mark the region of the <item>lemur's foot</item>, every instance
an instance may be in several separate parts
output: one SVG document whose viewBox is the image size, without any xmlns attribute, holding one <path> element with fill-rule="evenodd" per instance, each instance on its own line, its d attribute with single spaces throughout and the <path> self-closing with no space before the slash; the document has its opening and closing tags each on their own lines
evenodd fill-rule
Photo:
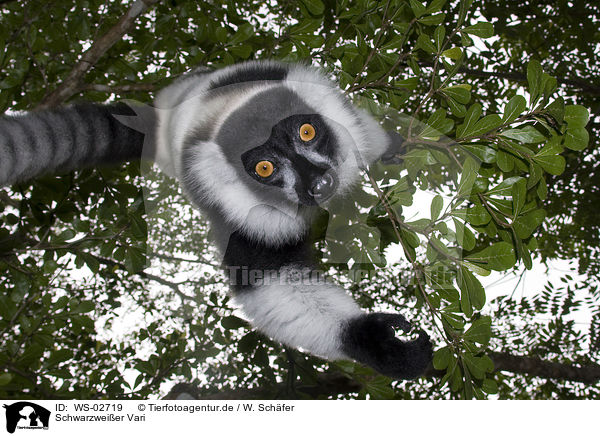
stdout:
<svg viewBox="0 0 600 436">
<path fill-rule="evenodd" d="M 342 334 L 342 339 L 344 352 L 350 357 L 373 368 L 382 374 L 397 379 L 407 379 L 414 378 L 422 374 L 430 363 L 433 355 L 432 348 L 428 334 L 421 330 L 419 336 L 415 341 L 402 341 L 395 337 L 394 327 L 400 328 L 406 332 L 410 331 L 410 324 L 401 314 L 375 313 L 373 314 L 366 314 L 352 320 Z"/>
<path fill-rule="evenodd" d="M 405 149 L 404 138 L 399 134 L 395 132 L 389 132 L 388 135 L 390 142 L 386 151 L 381 158 L 382 163 L 389 165 L 396 164 L 401 164 L 403 161 L 402 154 L 405 154 L 406 150 Z"/>
</svg>

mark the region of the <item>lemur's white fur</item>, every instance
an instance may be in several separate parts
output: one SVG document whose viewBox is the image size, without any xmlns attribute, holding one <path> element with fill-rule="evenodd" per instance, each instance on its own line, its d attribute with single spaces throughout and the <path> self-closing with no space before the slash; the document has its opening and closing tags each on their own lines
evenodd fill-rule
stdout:
<svg viewBox="0 0 600 436">
<path fill-rule="evenodd" d="M 342 328 L 348 320 L 358 316 L 363 312 L 350 296 L 341 287 L 325 282 L 323 278 L 312 284 L 309 277 L 294 276 L 286 271 L 281 271 L 280 277 L 272 283 L 259 287 L 248 293 L 241 293 L 235 297 L 234 302 L 241 306 L 243 311 L 257 328 L 274 339 L 295 348 L 301 348 L 313 354 L 333 360 L 348 358 L 341 350 L 340 336 Z"/>
<path fill-rule="evenodd" d="M 261 199 L 243 183 L 233 169 L 226 160 L 219 146 L 215 142 L 209 141 L 199 145 L 195 151 L 198 158 L 193 171 L 189 177 L 193 177 L 194 186 L 198 186 L 198 190 L 203 196 L 207 206 L 217 205 L 227 212 L 226 217 L 228 222 L 241 230 L 252 239 L 265 241 L 276 245 L 301 237 L 306 227 L 305 221 L 297 218 L 297 209 L 284 209 L 285 205 L 275 204 L 268 204 L 268 200 Z M 211 162 L 211 166 L 218 169 L 218 175 L 211 171 L 207 171 L 206 162 Z"/>
</svg>

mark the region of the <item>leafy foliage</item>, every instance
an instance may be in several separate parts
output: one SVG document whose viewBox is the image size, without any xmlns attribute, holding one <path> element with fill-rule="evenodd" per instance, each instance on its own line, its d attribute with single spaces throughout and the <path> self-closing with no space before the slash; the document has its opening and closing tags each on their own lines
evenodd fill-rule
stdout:
<svg viewBox="0 0 600 436">
<path fill-rule="evenodd" d="M 64 398 L 143 398 L 156 395 L 174 380 L 194 381 L 211 393 L 227 388 L 269 386 L 287 379 L 289 395 L 304 395 L 294 391 L 294 384 L 315 385 L 320 371 L 344 373 L 362 385 L 358 398 L 484 398 L 490 394 L 506 397 L 598 396 L 597 387 L 570 390 L 566 382 L 550 381 L 539 391 L 540 379 L 495 373 L 489 349 L 537 355 L 554 360 L 588 364 L 600 351 L 596 345 L 583 354 L 581 345 L 598 333 L 599 306 L 595 289 L 586 301 L 596 317 L 586 340 L 566 319 L 581 303 L 571 289 L 543 291 L 533 301 L 504 298 L 490 302 L 479 278 L 495 271 L 513 271 L 519 264 L 530 270 L 540 239 L 547 257 L 581 253 L 584 267 L 593 263 L 586 251 L 587 238 L 550 240 L 546 230 L 572 228 L 561 220 L 574 166 L 583 164 L 588 142 L 589 99 L 574 100 L 545 69 L 564 52 L 555 47 L 528 61 L 521 88 L 482 80 L 468 71 L 515 70 L 534 33 L 521 28 L 517 33 L 502 24 L 507 12 L 483 1 L 484 18 L 467 0 L 453 2 L 313 0 L 290 2 L 227 1 L 223 4 L 182 0 L 160 3 L 137 21 L 137 26 L 107 52 L 86 76 L 77 97 L 102 102 L 117 96 L 149 101 L 154 92 L 194 66 L 220 67 L 255 57 L 314 62 L 336 76 L 342 89 L 390 128 L 403 134 L 407 148 L 401 167 L 378 164 L 371 167 L 363 187 L 331 216 L 321 249 L 334 277 L 349 288 L 365 309 L 407 307 L 433 334 L 438 346 L 433 361 L 442 378 L 397 383 L 350 362 L 331 364 L 296 351 L 286 350 L 250 329 L 227 304 L 225 279 L 220 275 L 203 220 L 162 175 L 142 171 L 137 163 L 49 177 L 0 191 L 0 284 L 0 393 L 3 397 Z M 31 110 L 67 75 L 81 51 L 114 25 L 127 9 L 118 2 L 56 0 L 52 9 L 8 2 L 0 7 L 9 12 L 0 18 L 0 109 Z M 424 190 L 433 193 L 427 217 L 408 218 L 404 212 Z M 400 246 L 405 257 L 401 265 L 385 265 L 385 250 Z M 553 317 L 549 323 L 536 320 L 539 313 Z M 370 270 L 367 278 L 349 273 Z M 570 67 L 561 62 L 557 74 Z"/>
</svg>

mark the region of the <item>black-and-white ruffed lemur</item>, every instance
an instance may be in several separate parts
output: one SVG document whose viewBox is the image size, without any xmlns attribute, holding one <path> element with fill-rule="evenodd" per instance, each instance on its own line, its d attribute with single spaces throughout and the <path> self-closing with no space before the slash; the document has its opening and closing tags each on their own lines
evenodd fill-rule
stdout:
<svg viewBox="0 0 600 436">
<path fill-rule="evenodd" d="M 282 343 L 330 360 L 353 359 L 393 378 L 414 378 L 423 372 L 431 360 L 432 350 L 428 335 L 422 330 L 415 341 L 402 341 L 395 336 L 395 327 L 409 332 L 411 326 L 401 314 L 364 312 L 342 288 L 325 279 L 298 280 L 298 272 L 305 275 L 316 268 L 313 242 L 310 238 L 311 208 L 327 205 L 328 199 L 345 193 L 359 178 L 361 169 L 378 159 L 393 157 L 402 142 L 398 135 L 386 133 L 370 116 L 352 106 L 336 85 L 311 66 L 257 60 L 209 72 L 195 72 L 181 78 L 159 93 L 151 110 L 141 111 L 122 103 L 114 105 L 81 104 L 0 118 L 0 187 L 44 174 L 145 157 L 153 160 L 166 172 L 180 182 L 186 195 L 209 219 L 227 271 L 277 271 L 277 279 L 244 281 L 241 274 L 233 278 L 232 288 L 234 299 L 254 326 L 263 333 Z M 124 121 L 134 115 L 140 118 L 144 111 L 146 133 Z"/>
</svg>

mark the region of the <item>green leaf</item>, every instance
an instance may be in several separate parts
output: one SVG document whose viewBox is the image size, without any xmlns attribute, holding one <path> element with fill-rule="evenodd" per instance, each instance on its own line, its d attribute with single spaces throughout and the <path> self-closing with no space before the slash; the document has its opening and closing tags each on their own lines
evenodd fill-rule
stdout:
<svg viewBox="0 0 600 436">
<path fill-rule="evenodd" d="M 424 11 L 428 14 L 433 14 L 439 12 L 442 8 L 446 2 L 446 0 L 432 0 L 427 7 L 426 11 Z"/>
<path fill-rule="evenodd" d="M 88 253 L 84 252 L 79 252 L 77 256 L 82 258 L 85 262 L 89 269 L 94 273 L 98 273 L 100 264 L 96 257 Z"/>
<path fill-rule="evenodd" d="M 585 127 L 589 120 L 589 114 L 588 110 L 584 106 L 578 105 L 569 105 L 565 107 L 564 119 L 567 123 L 570 129 L 573 127 L 578 128 Z"/>
<path fill-rule="evenodd" d="M 558 98 L 545 108 L 545 112 L 552 116 L 556 121 L 558 123 L 562 123 L 564 119 L 565 107 L 564 100 L 562 97 L 558 97 Z"/>
<path fill-rule="evenodd" d="M 454 218 L 453 219 L 455 226 L 456 240 L 457 244 L 466 250 L 471 251 L 475 247 L 476 241 L 475 237 L 469 228 L 467 227 L 461 222 Z"/>
<path fill-rule="evenodd" d="M 483 381 L 482 386 L 482 390 L 487 393 L 493 395 L 498 393 L 498 388 L 497 384 L 494 380 L 487 378 Z"/>
<path fill-rule="evenodd" d="M 420 34 L 417 40 L 415 47 L 423 50 L 431 54 L 436 53 L 437 50 L 428 35 L 423 33 L 424 34 Z"/>
<path fill-rule="evenodd" d="M 560 154 L 563 150 L 562 146 L 558 142 L 559 137 L 553 137 L 541 150 L 537 152 L 534 158 L 539 157 L 543 157 L 556 155 Z"/>
<path fill-rule="evenodd" d="M 545 180 L 541 180 L 538 185 L 537 190 L 536 188 L 536 193 L 541 200 L 544 201 L 547 197 L 548 190 L 547 187 Z"/>
<path fill-rule="evenodd" d="M 234 46 L 229 48 L 229 52 L 243 59 L 247 59 L 250 55 L 252 52 L 252 46 L 251 46 L 247 44 L 243 44 L 243 45 Z"/>
<path fill-rule="evenodd" d="M 452 99 L 447 99 L 447 102 L 450 109 L 453 115 L 460 118 L 464 118 L 466 114 L 466 107 Z"/>
<path fill-rule="evenodd" d="M 322 15 L 324 11 L 325 6 L 321 0 L 301 0 L 308 10 L 312 15 Z"/>
<path fill-rule="evenodd" d="M 470 261 L 463 260 L 462 262 L 465 267 L 466 267 L 472 272 L 480 276 L 488 276 L 491 274 L 491 270 L 483 267 L 477 264 L 469 262 Z"/>
<path fill-rule="evenodd" d="M 507 196 L 511 195 L 512 191 L 512 186 L 519 181 L 524 179 L 522 177 L 517 176 L 511 177 L 504 180 L 499 184 L 489 190 L 486 194 L 486 196 L 496 195 L 497 196 Z"/>
<path fill-rule="evenodd" d="M 491 114 L 484 117 L 478 121 L 472 129 L 468 136 L 480 136 L 497 128 L 502 125 L 502 121 L 499 115 L 495 114 Z"/>
<path fill-rule="evenodd" d="M 465 33 L 460 32 L 460 37 L 462 46 L 465 47 L 470 47 L 474 45 L 473 39 L 467 34 Z"/>
<path fill-rule="evenodd" d="M 424 4 L 417 0 L 409 0 L 410 6 L 416 18 L 418 18 L 422 16 L 425 12 L 426 8 Z"/>
<path fill-rule="evenodd" d="M 249 353 L 256 349 L 258 345 L 259 341 L 257 333 L 254 331 L 250 331 L 238 341 L 238 351 L 244 353 Z"/>
<path fill-rule="evenodd" d="M 393 390 L 390 384 L 390 380 L 386 377 L 378 376 L 373 379 L 368 381 L 365 385 L 366 392 L 368 392 L 372 399 L 393 399 L 395 395 Z"/>
<path fill-rule="evenodd" d="M 437 109 L 429 118 L 426 123 L 425 127 L 419 136 L 425 138 L 436 138 L 440 136 L 440 134 L 445 133 L 452 129 L 453 124 L 451 120 L 446 117 L 446 111 L 443 109 Z"/>
<path fill-rule="evenodd" d="M 462 354 L 462 358 L 468 368 L 470 373 L 477 379 L 482 380 L 485 378 L 486 368 L 485 362 L 481 358 L 476 357 L 469 353 Z"/>
<path fill-rule="evenodd" d="M 445 28 L 442 26 L 440 26 L 435 29 L 433 37 L 434 42 L 436 46 L 436 52 L 440 50 L 443 44 L 445 36 Z"/>
<path fill-rule="evenodd" d="M 443 206 L 443 199 L 440 195 L 436 195 L 433 199 L 430 206 L 431 214 L 431 220 L 436 220 L 439 216 L 442 210 Z"/>
<path fill-rule="evenodd" d="M 92 311 L 95 309 L 95 303 L 91 301 L 82 301 L 73 311 L 72 309 L 72 313 L 76 314 L 85 313 Z"/>
<path fill-rule="evenodd" d="M 527 77 L 529 88 L 530 100 L 530 104 L 534 104 L 538 97 L 541 91 L 542 68 L 540 63 L 536 60 L 532 60 L 528 63 L 527 70 Z"/>
<path fill-rule="evenodd" d="M 485 345 L 490 341 L 491 337 L 491 318 L 488 316 L 482 316 L 482 317 L 474 321 L 470 328 L 466 331 L 463 337 L 471 342 L 475 342 L 480 344 Z"/>
<path fill-rule="evenodd" d="M 500 133 L 500 137 L 501 136 L 519 141 L 525 143 L 532 143 L 534 144 L 542 142 L 547 138 L 531 125 L 526 126 L 521 128 L 511 129 L 505 130 Z"/>
<path fill-rule="evenodd" d="M 228 32 L 226 28 L 222 27 L 219 27 L 215 30 L 214 35 L 218 42 L 222 43 L 226 43 L 227 41 L 228 36 Z"/>
<path fill-rule="evenodd" d="M 472 158 L 468 157 L 465 161 L 463 165 L 460 182 L 457 191 L 457 197 L 470 195 L 473 185 L 477 176 L 477 171 L 479 167 L 476 163 Z"/>
<path fill-rule="evenodd" d="M 145 254 L 139 248 L 135 247 L 128 247 L 126 251 L 126 256 L 124 262 L 127 269 L 130 273 L 136 273 L 143 270 L 146 265 L 146 258 Z"/>
<path fill-rule="evenodd" d="M 511 191 L 513 199 L 513 216 L 516 217 L 519 215 L 525 203 L 527 191 L 527 183 L 525 179 L 521 179 L 515 183 L 512 187 Z"/>
<path fill-rule="evenodd" d="M 477 36 L 481 38 L 491 38 L 494 34 L 494 28 L 492 24 L 487 22 L 478 22 L 475 24 L 464 28 L 460 31 L 462 32 Z"/>
<path fill-rule="evenodd" d="M 440 91 L 447 96 L 454 99 L 459 103 L 463 104 L 467 104 L 470 100 L 471 96 L 470 91 L 471 88 L 470 85 L 461 84 L 459 85 L 443 88 Z"/>
<path fill-rule="evenodd" d="M 464 320 L 462 316 L 460 315 L 455 314 L 451 313 L 443 313 L 441 314 L 442 318 L 443 323 L 444 322 L 453 329 L 456 330 L 462 330 L 464 326 Z"/>
<path fill-rule="evenodd" d="M 461 144 L 461 148 L 465 149 L 474 156 L 481 161 L 485 163 L 494 163 L 496 160 L 497 152 L 493 145 L 482 143 L 476 143 L 474 144 Z"/>
<path fill-rule="evenodd" d="M 485 304 L 486 298 L 485 292 L 480 282 L 465 266 L 461 266 L 457 278 L 457 282 L 461 292 L 460 308 L 467 317 L 471 317 L 473 313 L 473 308 L 480 310 L 483 306 Z"/>
<path fill-rule="evenodd" d="M 498 242 L 476 253 L 467 256 L 466 259 L 470 261 L 485 265 L 490 269 L 498 271 L 504 271 L 513 267 L 516 262 L 516 257 L 513 245 L 506 242 Z"/>
<path fill-rule="evenodd" d="M 589 140 L 589 135 L 587 131 L 584 127 L 573 127 L 569 126 L 565 134 L 564 139 L 564 146 L 572 150 L 579 151 L 584 149 L 587 147 Z"/>
<path fill-rule="evenodd" d="M 441 53 L 442 56 L 452 59 L 457 60 L 461 58 L 462 56 L 462 49 L 458 47 L 453 47 L 453 48 L 446 50 Z"/>
<path fill-rule="evenodd" d="M 523 239 L 527 239 L 532 234 L 535 229 L 541 225 L 546 216 L 546 212 L 541 209 L 537 209 L 525 215 L 519 217 L 513 222 L 512 226 L 516 233 L 519 238 Z"/>
<path fill-rule="evenodd" d="M 540 91 L 547 100 L 556 89 L 557 84 L 557 80 L 553 77 L 546 73 L 543 73 L 541 82 Z"/>
<path fill-rule="evenodd" d="M 435 351 L 433 358 L 433 364 L 434 368 L 438 370 L 442 370 L 447 368 L 450 362 L 450 358 L 452 353 L 448 347 L 444 347 Z"/>
<path fill-rule="evenodd" d="M 440 14 L 432 15 L 421 18 L 418 20 L 421 24 L 430 26 L 434 25 L 438 25 L 442 23 L 444 21 L 445 17 L 446 14 L 442 13 Z"/>
<path fill-rule="evenodd" d="M 290 35 L 309 34 L 313 34 L 321 27 L 322 23 L 322 19 L 318 18 L 312 19 L 304 19 L 290 28 Z"/>
<path fill-rule="evenodd" d="M 254 35 L 255 33 L 254 27 L 249 23 L 245 23 L 240 26 L 235 34 L 228 40 L 228 45 L 233 45 L 238 44 L 245 41 Z"/>
<path fill-rule="evenodd" d="M 475 226 L 482 226 L 487 224 L 491 219 L 491 215 L 487 211 L 482 205 L 476 205 L 468 209 L 467 218 L 470 223 Z"/>
<path fill-rule="evenodd" d="M 464 118 L 464 123 L 457 127 L 457 139 L 466 136 L 470 136 L 473 128 L 479 119 L 481 115 L 482 111 L 482 107 L 480 103 L 475 103 L 470 106 Z"/>
<path fill-rule="evenodd" d="M 146 361 L 140 361 L 135 365 L 135 369 L 141 372 L 142 373 L 151 375 L 154 374 L 155 370 L 151 363 Z"/>
<path fill-rule="evenodd" d="M 6 385 L 11 382 L 12 378 L 13 378 L 12 374 L 8 373 L 4 373 L 0 375 L 0 386 L 2 386 Z"/>
<path fill-rule="evenodd" d="M 554 175 L 560 175 L 564 170 L 566 165 L 566 161 L 562 156 L 558 155 L 549 155 L 539 156 L 535 155 L 533 159 L 547 172 Z"/>
<path fill-rule="evenodd" d="M 496 163 L 498 167 L 505 173 L 507 173 L 513 170 L 515 163 L 515 161 L 511 154 L 508 153 L 503 150 L 499 149 L 496 156 Z"/>
<path fill-rule="evenodd" d="M 510 123 L 516 119 L 519 115 L 525 111 L 526 107 L 526 101 L 524 97 L 520 95 L 514 95 L 506 105 L 503 113 L 502 122 L 506 124 Z"/>
</svg>

